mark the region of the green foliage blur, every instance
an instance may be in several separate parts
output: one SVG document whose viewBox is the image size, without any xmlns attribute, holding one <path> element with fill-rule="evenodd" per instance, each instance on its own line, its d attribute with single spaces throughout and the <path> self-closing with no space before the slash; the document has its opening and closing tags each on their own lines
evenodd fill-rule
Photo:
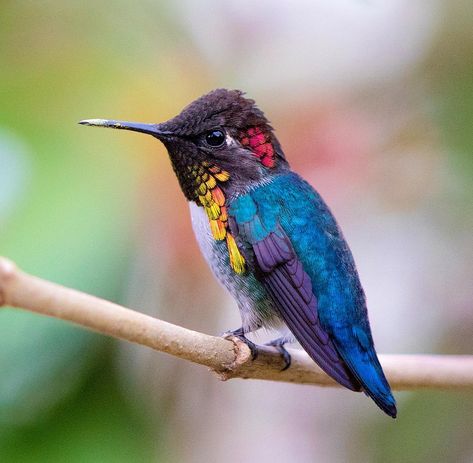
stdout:
<svg viewBox="0 0 473 463">
<path fill-rule="evenodd" d="M 6 154 L 1 181 L 8 181 L 10 160 L 12 173 L 20 170 L 9 207 L 0 218 L 0 254 L 9 256 L 25 269 L 49 279 L 111 300 L 120 301 L 130 262 L 131 232 L 134 220 L 133 206 L 141 165 L 120 153 L 117 140 L 93 146 L 87 143 L 87 135 L 78 129 L 77 121 L 93 112 L 101 99 L 111 112 L 116 109 L 117 95 L 126 90 L 127 66 L 120 63 L 120 44 L 115 40 L 120 31 L 107 22 L 107 9 L 92 4 L 82 6 L 57 2 L 3 2 L 0 6 L 0 150 Z M 117 386 L 116 373 L 110 365 L 114 352 L 110 340 L 62 322 L 6 309 L 0 316 L 0 458 L 1 462 L 76 461 L 149 461 L 153 444 L 147 436 L 149 424 L 127 400 L 125 391 Z M 118 45 L 115 51 L 107 50 L 107 45 L 113 42 Z"/>
<path fill-rule="evenodd" d="M 335 174 L 331 186 L 318 172 L 312 173 L 342 212 L 353 208 L 349 195 L 358 188 L 355 198 L 383 197 L 386 223 L 394 215 L 406 218 L 410 207 L 421 217 L 425 212 L 436 228 L 468 249 L 473 221 L 473 45 L 471 8 L 468 1 L 413 3 L 438 17 L 422 56 L 407 63 L 407 73 L 357 85 L 351 79 L 358 71 L 326 78 L 330 85 L 316 79 L 338 49 L 336 37 L 327 42 L 327 51 L 318 49 L 302 18 L 313 13 L 308 2 L 298 2 L 287 16 L 246 15 L 254 7 L 250 2 L 184 1 L 94 2 L 0 1 L 0 252 L 30 273 L 119 303 L 141 303 L 140 294 L 156 296 L 152 303 L 176 309 L 153 314 L 215 334 L 238 322 L 237 318 L 220 323 L 208 307 L 219 306 L 223 297 L 215 285 L 201 290 L 212 279 L 192 242 L 186 207 L 161 146 L 143 137 L 78 127 L 79 119 L 99 117 L 153 122 L 168 119 L 190 101 L 216 86 L 244 87 L 272 117 L 288 153 L 299 171 L 326 169 Z M 118 343 L 68 324 L 11 309 L 2 309 L 0 316 L 0 462 L 83 462 L 220 461 L 242 461 L 241 448 L 258 461 L 275 461 L 265 444 L 258 443 L 257 431 L 278 422 L 265 438 L 279 442 L 281 459 L 293 455 L 296 461 L 338 461 L 350 454 L 352 461 L 396 462 L 471 461 L 472 394 L 425 393 L 400 394 L 400 418 L 393 424 L 375 413 L 362 415 L 367 402 L 350 402 L 349 427 L 342 423 L 323 447 L 324 427 L 313 424 L 318 413 L 337 423 L 338 417 L 323 407 L 336 406 L 338 392 L 329 392 L 327 403 L 307 416 L 303 404 L 283 414 L 276 405 L 295 390 L 270 385 L 213 385 L 205 372 L 188 365 L 178 366 L 158 355 L 154 364 Z M 338 151 L 319 134 L 334 125 L 336 134 L 367 120 L 390 122 L 398 91 L 408 88 L 401 100 L 409 100 L 406 111 L 412 111 L 419 93 L 423 109 L 408 130 L 389 136 L 356 161 L 370 160 L 351 177 L 339 175 L 352 160 L 331 156 Z M 435 314 L 436 343 L 420 337 L 418 345 L 408 336 L 404 346 L 447 353 L 472 353 L 470 269 L 467 250 L 460 266 L 463 279 L 447 282 L 438 303 L 457 307 L 452 315 Z M 441 176 L 454 179 L 433 192 L 402 191 L 402 183 L 391 191 L 383 189 L 399 173 L 389 159 L 384 165 L 373 153 L 401 146 L 407 152 L 420 144 L 439 156 L 420 169 L 420 179 Z M 265 404 L 262 422 L 229 411 L 243 406 L 248 396 Z M 287 41 L 299 41 L 315 54 L 297 55 L 297 46 L 284 48 L 280 27 L 286 27 Z M 410 13 L 408 2 L 399 1 L 398 33 L 394 42 L 402 42 L 403 21 Z M 285 2 L 263 3 L 257 7 L 286 12 Z M 308 435 L 292 430 L 287 423 L 299 419 Z M 319 122 L 303 125 L 294 122 L 294 113 Z M 464 288 L 462 299 L 449 300 L 452 287 Z M 145 289 L 136 284 L 136 275 L 149 274 Z M 326 154 L 309 154 L 313 146 L 328 147 Z M 190 300 L 206 315 L 189 314 Z M 371 107 L 366 101 L 378 103 L 387 97 L 390 104 Z M 428 213 L 440 203 L 440 219 Z M 143 257 L 150 248 L 155 260 L 150 264 Z M 410 172 L 414 155 L 403 158 Z M 308 71 L 312 60 L 318 60 L 316 71 Z M 336 114 L 350 114 L 348 125 Z M 426 288 L 416 288 L 421 302 Z M 377 331 L 382 331 L 383 319 L 378 316 Z M 395 336 L 388 347 L 396 352 Z M 322 12 L 329 1 L 318 1 Z M 302 434 L 304 451 L 298 454 Z M 347 3 L 338 8 L 359 8 Z M 134 363 L 146 366 L 133 371 Z M 441 252 L 433 246 L 427 253 Z"/>
</svg>

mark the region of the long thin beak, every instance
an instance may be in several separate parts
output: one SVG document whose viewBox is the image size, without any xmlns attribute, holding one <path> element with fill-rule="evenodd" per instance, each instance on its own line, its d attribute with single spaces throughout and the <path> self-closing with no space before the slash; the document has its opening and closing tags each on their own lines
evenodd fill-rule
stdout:
<svg viewBox="0 0 473 463">
<path fill-rule="evenodd" d="M 79 124 L 83 125 L 100 127 L 104 127 L 123 130 L 128 130 L 152 135 L 159 138 L 168 136 L 173 134 L 170 132 L 163 131 L 159 129 L 159 124 L 154 124 L 140 123 L 124 121 L 111 120 L 97 119 L 80 120 Z"/>
</svg>

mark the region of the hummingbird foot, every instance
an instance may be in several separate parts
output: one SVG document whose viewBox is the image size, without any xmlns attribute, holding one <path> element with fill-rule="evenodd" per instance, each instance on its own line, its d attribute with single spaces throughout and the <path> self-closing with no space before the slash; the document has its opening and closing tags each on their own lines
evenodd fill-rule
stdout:
<svg viewBox="0 0 473 463">
<path fill-rule="evenodd" d="M 242 327 L 240 328 L 232 331 L 228 331 L 222 334 L 222 337 L 227 338 L 236 337 L 246 344 L 250 350 L 251 354 L 251 357 L 252 361 L 256 359 L 258 355 L 259 351 L 258 350 L 258 346 L 253 342 L 247 338 L 246 339 L 245 333 Z"/>
<path fill-rule="evenodd" d="M 286 350 L 284 346 L 287 342 L 287 340 L 283 337 L 282 337 L 271 341 L 265 344 L 267 346 L 271 346 L 276 348 L 280 354 L 283 360 L 285 365 L 281 370 L 281 371 L 285 371 L 286 370 L 290 367 L 291 363 L 291 357 L 290 353 Z"/>
</svg>

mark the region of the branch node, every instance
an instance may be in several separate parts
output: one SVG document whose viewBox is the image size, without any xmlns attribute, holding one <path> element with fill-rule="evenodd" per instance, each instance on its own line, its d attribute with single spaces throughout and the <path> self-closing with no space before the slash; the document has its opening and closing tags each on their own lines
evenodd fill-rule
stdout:
<svg viewBox="0 0 473 463">
<path fill-rule="evenodd" d="M 214 372 L 221 381 L 226 381 L 234 377 L 236 372 L 245 364 L 249 361 L 251 361 L 251 352 L 247 344 L 237 337 L 235 336 L 225 337 L 233 343 L 234 348 L 235 358 L 233 362 L 221 370 L 213 370 Z"/>
<path fill-rule="evenodd" d="M 8 292 L 6 290 L 6 285 L 15 278 L 17 272 L 17 268 L 15 264 L 11 261 L 5 258 L 1 257 L 0 260 L 0 307 L 8 304 L 8 300 L 7 302 L 8 297 L 7 296 Z"/>
<path fill-rule="evenodd" d="M 280 371 L 284 365 L 280 354 L 272 347 L 258 346 L 258 356 L 253 362 L 249 347 L 237 337 L 230 337 L 225 340 L 186 329 L 112 303 L 44 280 L 19 270 L 11 260 L 0 257 L 0 306 L 7 305 L 72 322 L 103 334 L 149 347 L 208 367 L 223 381 L 233 378 L 249 378 L 331 386 L 337 385 L 301 350 L 291 350 L 292 363 L 290 370 Z M 416 389 L 473 390 L 473 355 L 456 356 L 402 355 L 381 355 L 380 359 L 393 388 L 400 390 Z"/>
</svg>

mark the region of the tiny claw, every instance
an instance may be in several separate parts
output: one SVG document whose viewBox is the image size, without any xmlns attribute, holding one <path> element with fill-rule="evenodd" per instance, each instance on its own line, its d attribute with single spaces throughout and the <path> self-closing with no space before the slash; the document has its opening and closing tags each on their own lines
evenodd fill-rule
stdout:
<svg viewBox="0 0 473 463">
<path fill-rule="evenodd" d="M 251 358 L 253 362 L 256 358 L 257 358 L 259 353 L 257 345 L 248 339 L 243 335 L 242 336 L 238 336 L 238 338 L 246 344 L 250 350 L 251 354 Z"/>
<path fill-rule="evenodd" d="M 276 349 L 280 354 L 284 362 L 284 367 L 279 371 L 284 371 L 288 369 L 291 365 L 292 358 L 291 357 L 290 353 L 285 349 L 284 345 L 286 342 L 283 338 L 279 338 L 264 344 L 267 346 L 271 346 L 276 348 Z"/>
</svg>

